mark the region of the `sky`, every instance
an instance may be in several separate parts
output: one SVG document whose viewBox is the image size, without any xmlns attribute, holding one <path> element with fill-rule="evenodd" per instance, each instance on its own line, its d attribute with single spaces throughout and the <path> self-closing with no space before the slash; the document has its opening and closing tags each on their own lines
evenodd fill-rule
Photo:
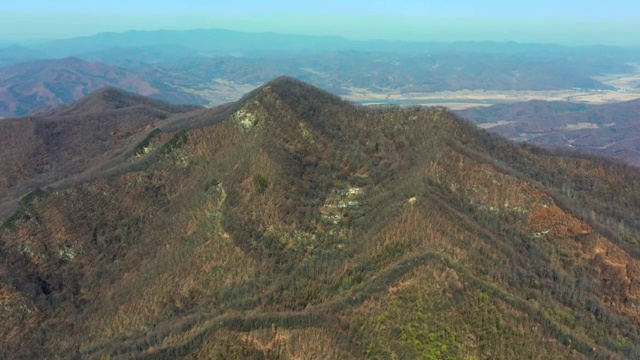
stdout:
<svg viewBox="0 0 640 360">
<path fill-rule="evenodd" d="M 353 39 L 374 39 L 424 41 L 490 40 L 574 44 L 593 44 L 640 45 L 640 1 L 634 0 L 508 0 L 387 0 L 326 0 L 322 1 L 300 0 L 227 0 L 223 1 L 185 0 L 110 0 L 106 1 L 80 0 L 0 0 L 0 40 L 46 39 L 84 36 L 106 31 L 149 30 L 183 30 L 199 28 L 218 28 L 254 32 L 268 31 L 293 34 L 322 35 L 338 35 Z"/>
</svg>

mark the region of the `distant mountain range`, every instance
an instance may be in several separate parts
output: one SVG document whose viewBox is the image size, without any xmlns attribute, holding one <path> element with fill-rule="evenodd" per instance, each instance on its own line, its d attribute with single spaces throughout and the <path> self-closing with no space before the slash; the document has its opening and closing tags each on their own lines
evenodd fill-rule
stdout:
<svg viewBox="0 0 640 360">
<path fill-rule="evenodd" d="M 173 89 L 169 86 L 161 83 L 149 81 L 127 70 L 97 62 L 88 62 L 75 58 L 67 58 L 56 60 L 43 60 L 12 65 L 4 68 L 0 68 L 0 116 L 26 115 L 34 110 L 70 103 L 102 87 L 111 86 L 122 88 L 143 95 L 166 99 L 173 102 L 188 103 L 203 103 L 202 99 L 197 96 Z"/>
<path fill-rule="evenodd" d="M 565 147 L 583 150 L 592 153 L 622 160 L 640 167 L 640 99 L 626 102 L 597 105 L 563 102 L 532 101 L 512 104 L 503 104 L 486 107 L 481 107 L 458 111 L 457 113 L 486 129 L 511 139 L 551 147 Z"/>
<path fill-rule="evenodd" d="M 616 89 L 594 78 L 598 75 L 628 73 L 636 70 L 630 63 L 640 63 L 640 48 L 601 46 L 568 47 L 553 45 L 483 42 L 460 42 L 452 43 L 384 41 L 356 41 L 338 37 L 304 36 L 269 33 L 250 33 L 213 29 L 182 31 L 132 31 L 120 33 L 103 33 L 92 36 L 14 45 L 0 50 L 0 77 L 11 80 L 0 83 L 0 116 L 22 115 L 40 107 L 68 103 L 104 85 L 120 87 L 143 95 L 149 95 L 172 102 L 216 105 L 237 100 L 243 93 L 280 75 L 294 76 L 329 91 L 363 101 L 391 96 L 408 97 L 442 91 L 536 91 L 582 89 L 588 91 Z M 85 64 L 70 62 L 71 57 L 93 64 L 93 71 Z M 40 67 L 47 69 L 48 75 L 40 71 Z"/>
<path fill-rule="evenodd" d="M 624 359 L 640 359 L 640 221 L 640 169 L 570 152 L 561 155 L 535 146 L 518 144 L 475 127 L 444 108 L 361 107 L 293 78 L 281 77 L 247 93 L 240 101 L 211 109 L 173 105 L 113 89 L 100 90 L 67 107 L 24 118 L 0 120 L 0 203 L 7 205 L 0 215 L 0 358 L 100 359 L 104 358 L 349 359 L 381 358 L 416 359 Z"/>
<path fill-rule="evenodd" d="M 0 49 L 0 116 L 23 115 L 39 107 L 66 104 L 102 86 L 113 86 L 173 102 L 216 105 L 237 100 L 243 93 L 280 75 L 294 76 L 331 92 L 365 101 L 369 98 L 402 97 L 446 91 L 536 91 L 581 89 L 586 91 L 617 90 L 612 86 L 595 79 L 598 75 L 634 72 L 636 68 L 629 63 L 640 62 L 640 49 L 598 46 L 586 47 L 484 42 L 434 43 L 375 41 L 354 41 L 342 38 L 286 35 L 269 33 L 245 33 L 223 30 L 195 30 L 107 33 L 87 37 L 57 40 Z"/>
<path fill-rule="evenodd" d="M 330 52 L 310 55 L 300 55 L 289 57 L 239 58 L 231 57 L 195 58 L 168 65 L 167 69 L 184 76 L 195 86 L 198 80 L 219 78 L 241 84 L 266 82 L 275 75 L 286 74 L 298 77 L 323 88 L 345 95 L 354 87 L 378 93 L 422 93 L 439 91 L 478 90 L 548 90 L 576 88 L 613 90 L 612 87 L 595 80 L 588 75 L 601 71 L 606 64 L 601 66 L 573 61 L 559 62 L 541 61 L 522 56 L 506 56 L 502 54 L 482 54 L 462 53 L 429 55 L 425 54 L 404 55 L 393 53 Z M 611 72 L 623 72 L 631 69 L 625 64 L 611 65 Z"/>
<path fill-rule="evenodd" d="M 11 46 L 0 48 L 0 67 L 26 62 L 42 59 L 46 57 L 45 53 L 30 49 L 23 46 L 14 45 Z"/>
<path fill-rule="evenodd" d="M 617 57 L 634 57 L 640 54 L 640 47 L 590 46 L 569 47 L 549 44 L 529 44 L 509 42 L 433 42 L 370 40 L 352 40 L 337 36 L 313 36 L 273 33 L 269 32 L 261 33 L 242 32 L 222 29 L 198 29 L 196 30 L 173 30 L 110 32 L 87 36 L 39 42 L 28 46 L 53 56 L 61 57 L 72 56 L 85 52 L 103 51 L 119 47 L 135 48 L 161 46 L 181 46 L 214 56 L 232 55 L 249 57 L 262 56 L 268 54 L 349 51 L 369 52 L 416 53 L 454 53 L 459 52 L 484 53 L 523 54 L 546 57 L 550 55 L 565 56 L 578 52 L 589 56 L 608 54 L 613 54 Z"/>
</svg>

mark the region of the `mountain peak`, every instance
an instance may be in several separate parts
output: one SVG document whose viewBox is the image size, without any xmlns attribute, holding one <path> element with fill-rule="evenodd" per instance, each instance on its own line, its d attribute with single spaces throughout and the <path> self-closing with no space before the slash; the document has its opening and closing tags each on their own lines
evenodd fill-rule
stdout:
<svg viewBox="0 0 640 360">
<path fill-rule="evenodd" d="M 304 86 L 314 88 L 320 91 L 320 89 L 295 77 L 286 75 L 281 76 L 277 77 L 267 83 L 266 86 L 275 87 L 284 86 L 288 87 L 295 86 Z"/>
<path fill-rule="evenodd" d="M 290 122 L 296 119 L 309 123 L 326 123 L 327 117 L 325 116 L 327 111 L 339 112 L 353 107 L 351 103 L 333 94 L 293 77 L 287 76 L 280 76 L 249 93 L 236 103 L 235 114 L 231 118 L 245 129 L 253 128 L 265 119 L 270 118 L 279 123 Z"/>
<path fill-rule="evenodd" d="M 303 95 L 307 98 L 312 98 L 316 97 L 325 99 L 326 100 L 344 102 L 341 98 L 327 91 L 293 77 L 289 76 L 281 76 L 272 80 L 263 86 L 262 88 L 269 88 L 279 95 L 285 98 L 289 96 Z"/>
<path fill-rule="evenodd" d="M 238 103 L 243 103 L 268 92 L 272 92 L 278 95 L 283 100 L 303 100 L 316 98 L 328 101 L 339 102 L 344 103 L 345 101 L 338 96 L 311 84 L 300 80 L 294 77 L 284 75 L 275 78 L 249 93 L 242 98 Z M 302 96 L 302 99 L 298 98 Z"/>
<path fill-rule="evenodd" d="M 147 106 L 162 111 L 172 113 L 177 111 L 181 112 L 186 110 L 198 108 L 195 106 L 182 106 L 172 105 L 163 101 L 150 98 L 123 90 L 112 86 L 105 86 L 93 92 L 81 99 L 67 106 L 58 109 L 52 110 L 52 113 L 61 116 L 101 112 L 112 110 L 116 110 L 141 106 Z"/>
<path fill-rule="evenodd" d="M 267 95 L 274 94 L 284 103 L 293 109 L 309 108 L 313 108 L 331 105 L 338 106 L 351 106 L 351 103 L 325 90 L 290 76 L 281 76 L 272 80 L 245 96 L 240 102 L 241 103 Z"/>
</svg>

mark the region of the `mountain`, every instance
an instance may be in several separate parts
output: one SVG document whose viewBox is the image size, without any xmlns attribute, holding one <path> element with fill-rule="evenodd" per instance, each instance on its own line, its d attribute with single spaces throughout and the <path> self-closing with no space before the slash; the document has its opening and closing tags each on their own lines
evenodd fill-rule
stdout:
<svg viewBox="0 0 640 360">
<path fill-rule="evenodd" d="M 198 110 L 199 108 L 191 106 L 178 106 L 124 92 L 111 88 L 103 88 L 71 105 L 24 118 L 6 119 L 0 121 L 0 216 L 6 213 L 18 199 L 34 188 L 51 186 L 58 182 L 84 178 L 98 171 L 104 171 L 115 166 L 125 153 L 130 152 L 138 142 L 151 132 L 159 132 L 160 126 L 175 115 Z"/>
<path fill-rule="evenodd" d="M 532 101 L 521 103 L 495 105 L 483 108 L 473 108 L 459 111 L 458 114 L 491 131 L 512 139 L 550 147 L 569 147 L 608 157 L 622 160 L 636 166 L 640 166 L 640 148 L 637 144 L 640 134 L 640 99 L 624 102 L 598 105 L 564 102 Z"/>
<path fill-rule="evenodd" d="M 625 62 L 636 61 L 640 55 L 640 47 L 592 46 L 575 46 L 571 47 L 549 44 L 534 44 L 510 42 L 479 41 L 459 41 L 455 42 L 427 41 L 353 40 L 338 36 L 313 36 L 267 32 L 243 32 L 224 29 L 195 29 L 191 30 L 171 30 L 108 32 L 87 36 L 54 40 L 29 46 L 55 57 L 75 56 L 80 53 L 102 51 L 114 48 L 172 46 L 181 46 L 214 56 L 232 55 L 254 57 L 262 57 L 268 54 L 283 54 L 353 51 L 363 52 L 418 53 L 442 54 L 449 53 L 499 53 L 532 57 L 574 57 L 577 52 L 590 58 L 617 58 Z"/>
<path fill-rule="evenodd" d="M 129 31 L 118 33 L 109 32 L 97 34 L 92 36 L 55 40 L 40 45 L 38 49 L 54 56 L 68 56 L 86 52 L 104 51 L 111 48 L 126 47 L 182 46 L 200 51 L 206 51 L 214 55 L 245 54 L 262 54 L 266 52 L 295 51 L 313 51 L 332 50 L 338 48 L 348 48 L 351 42 L 345 38 L 326 36 L 310 36 L 267 33 L 249 33 L 220 29 L 199 29 L 193 30 L 173 31 L 169 30 L 147 31 Z"/>
<path fill-rule="evenodd" d="M 0 234 L 0 357 L 10 358 L 286 358 L 444 358 L 509 359 L 532 358 L 620 359 L 640 357 L 640 264 L 638 208 L 640 204 L 639 169 L 568 153 L 563 157 L 540 148 L 513 143 L 473 126 L 444 108 L 360 107 L 292 78 L 274 79 L 233 104 L 176 115 L 157 133 L 138 142 L 141 152 L 132 151 L 121 159 L 122 171 L 99 173 L 71 186 L 35 191 L 21 199 L 17 213 L 6 219 Z"/>
<path fill-rule="evenodd" d="M 0 69 L 0 116 L 9 116 L 24 115 L 36 109 L 70 103 L 102 87 L 113 86 L 125 89 L 143 95 L 172 99 L 176 101 L 196 103 L 201 102 L 197 96 L 181 92 L 161 83 L 152 83 L 126 70 L 100 63 L 94 63 L 86 62 L 76 58 L 64 58 L 66 59 L 46 60 L 18 64 Z"/>
<path fill-rule="evenodd" d="M 44 53 L 21 46 L 16 45 L 12 45 L 4 48 L 0 48 L 0 67 L 14 64 L 42 59 L 46 56 Z"/>
<path fill-rule="evenodd" d="M 121 67 L 129 68 L 141 63 L 151 64 L 160 63 L 170 63 L 188 60 L 191 58 L 201 57 L 201 53 L 196 50 L 179 45 L 154 45 L 150 46 L 142 46 L 138 47 L 126 46 L 120 46 L 112 48 L 90 52 L 82 52 L 74 55 L 84 61 L 95 62 L 100 62 Z"/>
</svg>

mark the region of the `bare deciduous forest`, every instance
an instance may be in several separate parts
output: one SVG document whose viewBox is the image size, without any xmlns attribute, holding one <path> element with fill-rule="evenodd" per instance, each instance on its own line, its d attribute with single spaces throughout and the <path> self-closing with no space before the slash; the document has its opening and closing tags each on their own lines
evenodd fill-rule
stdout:
<svg viewBox="0 0 640 360">
<path fill-rule="evenodd" d="M 552 151 L 514 143 L 475 127 L 443 107 L 359 107 L 297 80 L 283 76 L 254 91 L 236 103 L 213 109 L 163 108 L 164 104 L 126 103 L 108 111 L 100 121 L 117 139 L 119 130 L 128 141 L 85 139 L 82 130 L 65 142 L 71 153 L 90 154 L 96 143 L 118 152 L 114 165 L 97 169 L 84 177 L 31 192 L 38 170 L 55 163 L 51 159 L 17 158 L 11 151 L 32 155 L 75 123 L 65 116 L 17 124 L 0 122 L 0 126 L 31 126 L 21 139 L 2 139 L 2 156 L 24 165 L 24 171 L 0 178 L 3 194 L 21 193 L 22 200 L 13 204 L 0 233 L 0 357 L 32 358 L 45 353 L 51 358 L 217 358 L 290 359 L 303 358 L 544 359 L 555 358 L 599 359 L 640 357 L 640 270 L 639 169 L 570 151 Z M 60 181 L 76 175 L 72 166 L 57 173 Z M 112 104 L 112 98 L 94 104 Z M 80 165 L 90 161 L 78 155 Z"/>
</svg>

